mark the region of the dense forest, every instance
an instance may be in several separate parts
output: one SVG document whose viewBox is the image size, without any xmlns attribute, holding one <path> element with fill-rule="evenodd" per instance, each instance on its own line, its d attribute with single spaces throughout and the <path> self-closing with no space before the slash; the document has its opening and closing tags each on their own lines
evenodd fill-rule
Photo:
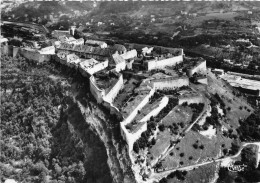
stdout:
<svg viewBox="0 0 260 183">
<path fill-rule="evenodd" d="M 0 161 L 0 182 L 8 178 L 12 178 L 18 181 L 33 182 L 73 182 L 77 183 L 84 182 L 88 182 L 92 183 L 97 182 L 111 182 L 110 172 L 107 163 L 106 151 L 104 146 L 97 136 L 89 127 L 82 116 L 73 96 L 71 93 L 71 84 L 64 78 L 58 75 L 52 73 L 57 70 L 54 64 L 38 65 L 19 56 L 15 58 L 4 56 L 1 59 L 1 123 L 0 144 L 1 148 Z"/>
</svg>

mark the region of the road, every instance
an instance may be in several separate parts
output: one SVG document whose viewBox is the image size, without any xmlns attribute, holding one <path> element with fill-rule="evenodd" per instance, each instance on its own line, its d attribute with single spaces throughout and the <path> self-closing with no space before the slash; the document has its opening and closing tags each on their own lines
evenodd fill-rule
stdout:
<svg viewBox="0 0 260 183">
<path fill-rule="evenodd" d="M 236 154 L 232 156 L 221 158 L 216 159 L 209 161 L 192 165 L 179 168 L 175 168 L 164 171 L 157 173 L 153 173 L 150 178 L 152 178 L 154 180 L 158 180 L 164 177 L 165 177 L 172 172 L 179 170 L 180 171 L 188 171 L 198 167 L 206 165 L 211 163 L 220 162 L 227 160 L 231 160 L 239 156 L 244 148 L 249 145 L 254 145 L 258 146 L 257 161 L 258 161 L 259 161 L 260 151 L 260 142 L 252 142 L 248 143 L 243 143 L 242 145 Z"/>
</svg>

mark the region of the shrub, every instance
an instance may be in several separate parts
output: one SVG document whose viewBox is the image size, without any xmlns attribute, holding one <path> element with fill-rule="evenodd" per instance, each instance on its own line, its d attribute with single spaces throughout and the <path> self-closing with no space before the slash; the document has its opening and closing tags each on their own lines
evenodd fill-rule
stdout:
<svg viewBox="0 0 260 183">
<path fill-rule="evenodd" d="M 189 160 L 192 160 L 194 158 L 191 156 L 190 155 Z"/>
<path fill-rule="evenodd" d="M 200 145 L 199 147 L 200 149 L 204 149 L 204 145 Z"/>
<path fill-rule="evenodd" d="M 180 153 L 180 157 L 184 157 L 184 153 Z"/>
</svg>

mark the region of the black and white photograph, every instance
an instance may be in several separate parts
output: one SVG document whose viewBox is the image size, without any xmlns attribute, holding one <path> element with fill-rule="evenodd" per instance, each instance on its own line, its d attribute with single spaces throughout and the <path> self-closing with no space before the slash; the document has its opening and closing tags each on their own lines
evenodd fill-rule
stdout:
<svg viewBox="0 0 260 183">
<path fill-rule="evenodd" d="M 260 1 L 151 1 L 133 0 L 115 1 L 81 0 L 77 1 L 57 0 L 44 1 L 30 0 L 1 0 L 0 36 L 1 50 L 0 90 L 1 94 L 0 115 L 0 183 L 260 183 Z"/>
</svg>

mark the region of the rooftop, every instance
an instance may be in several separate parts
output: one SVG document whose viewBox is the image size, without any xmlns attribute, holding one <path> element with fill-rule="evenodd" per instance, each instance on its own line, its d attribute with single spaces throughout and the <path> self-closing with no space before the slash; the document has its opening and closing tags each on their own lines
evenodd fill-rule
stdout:
<svg viewBox="0 0 260 183">
<path fill-rule="evenodd" d="M 87 60 L 84 59 L 83 61 L 83 58 L 81 64 L 80 62 L 80 66 L 82 69 L 86 69 L 86 70 L 93 67 L 95 65 L 99 63 L 99 62 L 92 58 L 91 59 L 87 59 Z"/>
</svg>

